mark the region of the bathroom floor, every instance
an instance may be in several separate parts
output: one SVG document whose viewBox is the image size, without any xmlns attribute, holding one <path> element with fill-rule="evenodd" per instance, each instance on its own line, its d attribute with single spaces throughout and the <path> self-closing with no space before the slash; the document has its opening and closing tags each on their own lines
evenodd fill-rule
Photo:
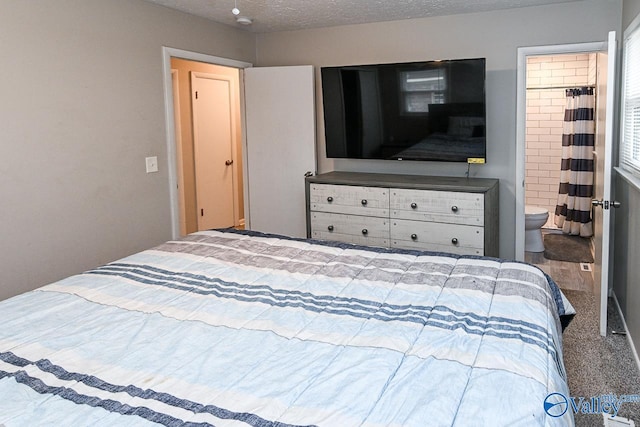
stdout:
<svg viewBox="0 0 640 427">
<path fill-rule="evenodd" d="M 525 261 L 529 263 L 537 266 L 554 279 L 561 289 L 583 291 L 593 294 L 595 291 L 594 287 L 593 264 L 586 264 L 592 271 L 585 271 L 583 268 L 584 263 L 578 263 L 545 259 L 544 253 L 525 252 Z M 543 235 L 549 233 L 556 233 L 556 230 L 542 228 Z"/>
<path fill-rule="evenodd" d="M 525 261 L 537 266 L 554 279 L 561 289 L 584 291 L 594 293 L 594 283 L 592 271 L 583 271 L 581 263 L 566 262 L 546 259 L 542 253 L 537 253 L 525 252 Z M 588 264 L 593 270 L 593 264 Z"/>
</svg>

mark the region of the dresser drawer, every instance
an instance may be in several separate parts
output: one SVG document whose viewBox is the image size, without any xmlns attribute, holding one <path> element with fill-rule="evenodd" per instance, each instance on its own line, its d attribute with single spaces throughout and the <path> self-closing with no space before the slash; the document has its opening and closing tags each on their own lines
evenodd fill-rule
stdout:
<svg viewBox="0 0 640 427">
<path fill-rule="evenodd" d="M 385 217 L 389 217 L 389 189 L 385 188 L 344 185 L 320 184 L 311 184 L 309 189 L 310 207 L 310 211 L 317 211 L 370 216 Z"/>
<path fill-rule="evenodd" d="M 391 219 L 390 234 L 391 246 L 397 248 L 431 250 L 461 254 L 484 255 L 484 227 L 474 226 L 454 224 L 444 224 L 432 222 L 424 222 L 407 220 Z"/>
<path fill-rule="evenodd" d="M 389 247 L 389 221 L 387 218 L 371 217 L 320 212 L 311 212 L 311 237 L 315 239 L 331 240 L 359 244 L 363 245 Z"/>
<path fill-rule="evenodd" d="M 390 189 L 390 217 L 394 218 L 421 221 L 430 221 L 454 224 L 462 224 L 480 226 L 484 226 L 484 195 L 480 193 L 450 192 L 444 191 L 404 189 Z"/>
</svg>

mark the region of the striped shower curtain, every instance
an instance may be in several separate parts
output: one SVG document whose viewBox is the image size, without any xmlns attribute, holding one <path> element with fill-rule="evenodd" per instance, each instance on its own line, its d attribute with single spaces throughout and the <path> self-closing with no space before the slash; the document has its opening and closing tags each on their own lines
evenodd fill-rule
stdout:
<svg viewBox="0 0 640 427">
<path fill-rule="evenodd" d="M 555 212 L 555 223 L 565 234 L 578 235 L 582 237 L 590 237 L 593 233 L 591 213 L 591 204 L 593 193 L 593 178 L 594 164 L 593 159 L 595 124 L 594 117 L 595 101 L 594 90 L 591 86 L 566 90 L 566 106 L 563 126 L 561 171 L 558 200 Z"/>
</svg>

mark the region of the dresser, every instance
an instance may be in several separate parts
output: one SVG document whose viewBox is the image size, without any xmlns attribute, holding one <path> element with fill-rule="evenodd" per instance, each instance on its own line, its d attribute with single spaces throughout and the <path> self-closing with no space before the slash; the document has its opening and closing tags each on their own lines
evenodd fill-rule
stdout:
<svg viewBox="0 0 640 427">
<path fill-rule="evenodd" d="M 499 183 L 497 179 L 361 173 L 335 171 L 306 178 L 307 234 L 309 238 L 345 242 L 371 246 L 425 250 L 470 255 L 499 256 Z"/>
</svg>

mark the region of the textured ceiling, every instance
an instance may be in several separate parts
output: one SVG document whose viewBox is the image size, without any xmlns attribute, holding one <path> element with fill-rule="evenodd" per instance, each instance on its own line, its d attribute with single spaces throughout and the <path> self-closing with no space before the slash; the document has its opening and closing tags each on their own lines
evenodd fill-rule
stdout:
<svg viewBox="0 0 640 427">
<path fill-rule="evenodd" d="M 583 0 L 369 0 L 146 0 L 153 3 L 199 16 L 221 23 L 236 26 L 254 32 L 268 32 L 385 21 L 458 14 L 577 1 Z M 254 23 L 246 26 L 236 23 L 236 18 L 231 11 L 236 5 L 240 12 L 240 16 L 249 17 Z"/>
</svg>

